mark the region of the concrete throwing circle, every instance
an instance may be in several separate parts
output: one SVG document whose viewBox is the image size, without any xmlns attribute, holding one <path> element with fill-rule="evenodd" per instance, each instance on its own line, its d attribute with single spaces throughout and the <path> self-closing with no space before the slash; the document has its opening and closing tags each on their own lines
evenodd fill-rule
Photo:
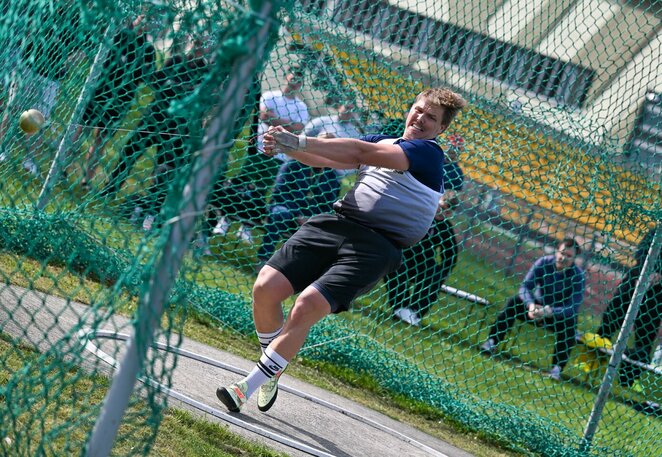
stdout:
<svg viewBox="0 0 662 457">
<path fill-rule="evenodd" d="M 182 393 L 168 387 L 148 377 L 142 377 L 138 380 L 147 385 L 158 388 L 167 395 L 196 409 L 251 432 L 313 456 L 326 457 L 335 457 L 329 453 L 247 422 L 229 414 L 198 401 Z M 279 389 L 346 416 L 392 436 L 433 456 L 444 457 L 448 456 L 393 429 L 373 420 L 301 391 L 287 386 L 280 383 Z M 105 330 L 81 329 L 77 335 L 84 344 L 85 349 L 112 368 L 117 369 L 119 362 L 92 341 L 96 339 L 108 339 L 126 342 L 130 340 L 131 336 L 121 333 Z M 181 348 L 169 346 L 159 342 L 154 342 L 152 348 L 171 353 L 240 375 L 245 376 L 248 371 Z"/>
</svg>

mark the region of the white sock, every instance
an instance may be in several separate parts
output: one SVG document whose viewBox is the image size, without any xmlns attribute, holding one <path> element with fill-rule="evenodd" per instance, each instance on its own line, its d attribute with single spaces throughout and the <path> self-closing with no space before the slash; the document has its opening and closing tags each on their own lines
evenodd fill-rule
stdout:
<svg viewBox="0 0 662 457">
<path fill-rule="evenodd" d="M 248 388 L 246 393 L 246 397 L 250 397 L 260 386 L 272 378 L 287 367 L 288 362 L 271 348 L 266 348 L 266 349 L 260 360 L 252 371 L 244 380 L 247 384 Z"/>
<path fill-rule="evenodd" d="M 265 350 L 274 339 L 279 336 L 283 329 L 282 325 L 280 328 L 273 332 L 267 333 L 256 332 L 261 348 L 263 354 Z"/>
</svg>

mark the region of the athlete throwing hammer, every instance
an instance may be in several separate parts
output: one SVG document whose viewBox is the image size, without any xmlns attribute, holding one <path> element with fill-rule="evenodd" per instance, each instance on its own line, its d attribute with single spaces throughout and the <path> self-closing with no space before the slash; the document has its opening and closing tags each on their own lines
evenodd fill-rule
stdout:
<svg viewBox="0 0 662 457">
<path fill-rule="evenodd" d="M 455 115 L 467 104 L 461 96 L 447 89 L 427 89 L 418 95 L 406 118 L 404 133 L 399 138 L 370 134 L 359 139 L 335 139 L 308 138 L 290 133 L 281 127 L 273 127 L 264 135 L 264 151 L 268 156 L 282 153 L 309 166 L 360 170 L 355 185 L 342 199 L 334 204 L 335 213 L 312 217 L 271 257 L 260 271 L 253 287 L 253 313 L 256 330 L 263 352 L 259 362 L 248 376 L 234 384 L 216 389 L 217 398 L 232 412 L 238 412 L 252 394 L 258 390 L 258 408 L 262 411 L 270 410 L 278 394 L 278 379 L 288 364 L 301 348 L 312 326 L 328 314 L 346 311 L 353 300 L 373 288 L 383 276 L 399 267 L 402 248 L 413 245 L 423 237 L 432 223 L 443 187 L 444 153 L 434 139 L 450 126 Z M 299 294 L 285 321 L 283 313 L 282 301 L 295 293 Z"/>
</svg>

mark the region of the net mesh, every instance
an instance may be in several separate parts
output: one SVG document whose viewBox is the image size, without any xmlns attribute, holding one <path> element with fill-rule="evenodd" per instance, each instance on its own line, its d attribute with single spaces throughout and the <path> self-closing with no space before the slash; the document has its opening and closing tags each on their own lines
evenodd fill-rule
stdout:
<svg viewBox="0 0 662 457">
<path fill-rule="evenodd" d="M 3 0 L 0 34 L 0 276 L 2 280 L 0 315 L 0 432 L 2 453 L 21 455 L 76 453 L 84 449 L 111 383 L 108 364 L 87 354 L 94 330 L 109 328 L 128 334 L 149 316 L 155 272 L 164 269 L 171 281 L 156 339 L 178 347 L 186 319 L 210 319 L 254 339 L 249 292 L 257 270 L 306 218 L 326 211 L 354 183 L 355 173 L 311 168 L 262 155 L 260 134 L 268 121 L 311 136 L 357 137 L 369 133 L 402 134 L 404 117 L 416 94 L 430 86 L 449 86 L 466 97 L 470 105 L 438 139 L 449 158 L 445 217 L 419 245 L 405 251 L 403 267 L 353 303 L 350 312 L 329 317 L 314 327 L 299 357 L 335 364 L 370 376 L 386 391 L 415 400 L 472 429 L 494 436 L 516 448 L 546 455 L 585 455 L 582 437 L 607 365 L 610 344 L 615 342 L 661 212 L 662 90 L 659 72 L 662 44 L 659 3 L 646 1 L 458 2 L 356 0 L 275 2 L 275 12 L 265 18 L 257 13 L 265 2 L 186 0 L 148 1 Z M 649 455 L 659 448 L 662 361 L 655 351 L 662 314 L 660 262 L 656 260 L 623 363 L 614 381 L 589 453 L 593 455 Z M 561 382 L 542 375 L 559 361 L 552 358 L 558 339 L 553 327 L 515 322 L 489 358 L 479 352 L 509 298 L 514 297 L 531 266 L 569 236 L 578 242 L 587 283 Z M 147 454 L 154 440 L 166 400 L 157 386 L 138 383 L 124 417 L 112 453 L 119 455 Z M 141 374 L 168 387 L 176 360 L 170 353 L 150 349 L 141 363 Z M 249 44 L 265 21 L 273 27 L 263 41 L 267 51 L 248 75 L 239 73 L 236 63 L 254 53 Z M 169 242 L 178 221 L 188 218 L 194 200 L 194 235 L 174 247 Z M 20 114 L 37 108 L 46 117 L 37 134 L 24 134 L 19 125 Z M 187 184 L 203 168 L 214 177 L 192 190 Z M 106 342 L 103 351 L 120 360 L 123 344 Z M 173 249 L 188 250 L 180 262 L 167 263 Z M 219 113 L 230 113 L 223 131 L 218 130 Z M 235 90 L 239 79 L 248 90 Z"/>
</svg>

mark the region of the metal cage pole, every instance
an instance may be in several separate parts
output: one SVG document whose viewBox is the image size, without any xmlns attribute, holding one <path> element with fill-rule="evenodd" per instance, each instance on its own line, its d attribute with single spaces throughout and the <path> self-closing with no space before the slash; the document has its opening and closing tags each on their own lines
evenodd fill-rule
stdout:
<svg viewBox="0 0 662 457">
<path fill-rule="evenodd" d="M 633 296 L 617 339 L 597 396 L 584 432 L 582 448 L 586 451 L 590 447 L 599 423 L 606 402 L 611 392 L 612 383 L 617 373 L 628 338 L 631 332 L 643 298 L 649 284 L 650 277 L 659 256 L 662 242 L 662 225 L 658 221 L 653 239 L 634 290 Z"/>
<path fill-rule="evenodd" d="M 166 243 L 148 281 L 149 289 L 140 296 L 141 308 L 146 312 L 142 314 L 127 345 L 126 354 L 113 378 L 111 386 L 104 400 L 101 411 L 84 452 L 85 455 L 96 457 L 109 455 L 143 362 L 154 338 L 154 333 L 160 322 L 165 303 L 193 234 L 199 209 L 204 207 L 214 176 L 222 164 L 231 144 L 237 110 L 242 105 L 256 68 L 264 53 L 273 23 L 270 16 L 276 2 L 265 1 L 254 14 L 263 19 L 260 29 L 248 43 L 246 57 L 236 61 L 231 72 L 232 76 L 225 87 L 218 105 L 218 109 L 208 127 L 199 156 L 195 163 L 204 165 L 194 169 L 182 191 L 182 199 L 185 203 L 180 212 L 180 217 L 173 219 Z"/>
</svg>

